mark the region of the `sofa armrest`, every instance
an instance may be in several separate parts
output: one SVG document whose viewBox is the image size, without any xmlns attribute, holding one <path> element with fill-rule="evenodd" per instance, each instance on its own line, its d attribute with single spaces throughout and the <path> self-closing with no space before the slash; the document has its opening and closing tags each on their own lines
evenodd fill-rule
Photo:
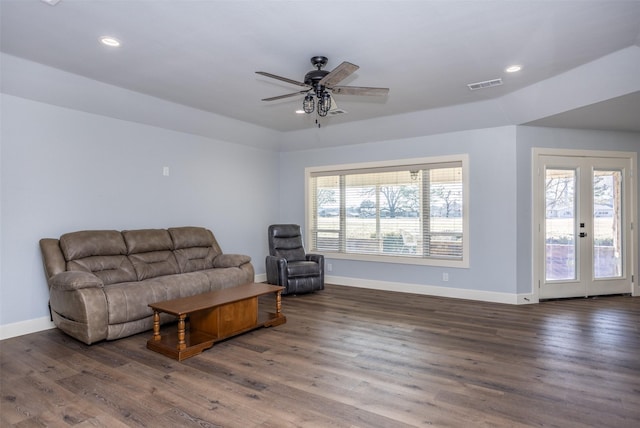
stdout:
<svg viewBox="0 0 640 428">
<path fill-rule="evenodd" d="M 46 278 L 49 278 L 57 274 L 65 271 L 66 267 L 66 262 L 60 248 L 58 239 L 44 238 L 39 241 Z"/>
<path fill-rule="evenodd" d="M 247 255 L 235 254 L 218 254 L 213 261 L 214 268 L 222 268 L 239 267 L 242 265 L 251 261 L 251 257 Z"/>
<path fill-rule="evenodd" d="M 104 285 L 102 280 L 92 273 L 80 271 L 66 271 L 55 275 L 49 279 L 49 281 L 51 288 L 62 291 L 70 291 L 88 288 L 102 288 Z"/>
<path fill-rule="evenodd" d="M 103 281 L 95 275 L 89 272 L 79 271 L 64 271 L 49 278 L 50 290 L 50 307 L 53 321 L 57 327 L 71 336 L 87 344 L 106 339 L 108 335 L 108 311 L 106 297 L 104 293 Z"/>
</svg>

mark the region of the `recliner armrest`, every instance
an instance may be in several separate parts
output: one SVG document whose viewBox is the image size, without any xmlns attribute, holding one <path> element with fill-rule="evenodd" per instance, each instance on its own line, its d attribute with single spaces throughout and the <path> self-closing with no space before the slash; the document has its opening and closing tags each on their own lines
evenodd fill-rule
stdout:
<svg viewBox="0 0 640 428">
<path fill-rule="evenodd" d="M 270 284 L 284 286 L 286 287 L 287 281 L 287 267 L 288 263 L 286 259 L 279 257 L 267 255 L 266 258 L 267 282 Z"/>
<path fill-rule="evenodd" d="M 312 261 L 314 261 L 318 263 L 320 272 L 320 281 L 319 281 L 321 285 L 320 289 L 324 289 L 325 267 L 324 259 L 324 255 L 310 253 L 306 255 L 307 260 Z"/>
<path fill-rule="evenodd" d="M 306 260 L 316 262 L 322 265 L 324 264 L 324 255 L 318 254 L 308 253 L 310 254 L 306 254 Z"/>
</svg>

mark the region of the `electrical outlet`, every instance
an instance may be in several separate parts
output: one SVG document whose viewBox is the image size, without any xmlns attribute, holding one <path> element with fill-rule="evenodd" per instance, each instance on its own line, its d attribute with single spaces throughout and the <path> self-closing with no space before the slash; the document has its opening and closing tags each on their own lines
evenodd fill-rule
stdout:
<svg viewBox="0 0 640 428">
<path fill-rule="evenodd" d="M 449 274 L 446 272 L 445 271 L 442 275 L 442 280 L 446 282 L 447 281 L 449 281 Z"/>
<path fill-rule="evenodd" d="M 331 272 L 332 270 L 332 265 L 333 264 L 329 263 L 327 265 L 327 271 Z"/>
</svg>

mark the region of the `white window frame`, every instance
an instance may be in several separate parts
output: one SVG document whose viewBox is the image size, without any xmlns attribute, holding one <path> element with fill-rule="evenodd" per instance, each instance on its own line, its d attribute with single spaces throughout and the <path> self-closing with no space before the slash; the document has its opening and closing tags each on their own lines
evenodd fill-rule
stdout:
<svg viewBox="0 0 640 428">
<path fill-rule="evenodd" d="M 469 222 L 470 205 L 469 170 L 469 154 L 458 154 L 445 156 L 393 160 L 373 162 L 343 164 L 311 167 L 305 168 L 305 201 L 306 237 L 312 236 L 312 229 L 314 212 L 313 211 L 314 202 L 311 198 L 310 186 L 311 182 L 311 175 L 314 173 L 367 168 L 379 168 L 399 166 L 406 166 L 420 164 L 432 164 L 456 162 L 461 163 L 462 169 L 463 201 L 463 213 L 462 220 L 463 228 L 462 259 L 450 259 L 435 257 L 416 258 L 418 257 L 389 256 L 369 254 L 361 254 L 314 251 L 325 256 L 325 258 L 390 263 L 459 268 L 469 268 L 470 263 L 469 258 L 470 239 Z"/>
</svg>

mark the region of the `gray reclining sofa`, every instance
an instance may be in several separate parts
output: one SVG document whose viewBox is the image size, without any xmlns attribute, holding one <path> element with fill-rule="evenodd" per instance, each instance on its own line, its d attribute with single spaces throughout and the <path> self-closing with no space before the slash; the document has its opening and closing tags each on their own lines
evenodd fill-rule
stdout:
<svg viewBox="0 0 640 428">
<path fill-rule="evenodd" d="M 39 240 L 50 294 L 50 307 L 52 320 L 57 327 L 71 336 L 87 344 L 121 338 L 151 329 L 153 325 L 153 312 L 147 304 L 170 299 L 188 296 L 254 282 L 254 270 L 249 255 L 223 254 L 212 232 L 202 227 L 179 227 L 166 229 L 80 231 L 64 234 L 58 239 L 47 238 Z M 172 319 L 169 315 L 163 314 L 162 323 Z"/>
</svg>

